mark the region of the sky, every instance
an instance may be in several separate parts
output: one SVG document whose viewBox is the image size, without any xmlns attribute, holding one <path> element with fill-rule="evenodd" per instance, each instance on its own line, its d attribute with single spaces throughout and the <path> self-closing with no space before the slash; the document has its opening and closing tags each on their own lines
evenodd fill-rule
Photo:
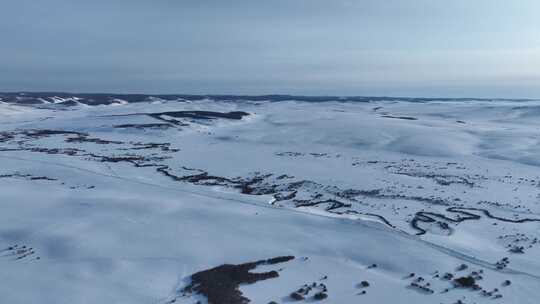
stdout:
<svg viewBox="0 0 540 304">
<path fill-rule="evenodd" d="M 277 0 L 215 0 L 2 0 L 0 20 L 0 91 L 53 91 L 131 93 L 244 94 L 252 95 L 268 94 L 439 97 L 540 98 L 540 1 L 536 0 Z"/>
</svg>

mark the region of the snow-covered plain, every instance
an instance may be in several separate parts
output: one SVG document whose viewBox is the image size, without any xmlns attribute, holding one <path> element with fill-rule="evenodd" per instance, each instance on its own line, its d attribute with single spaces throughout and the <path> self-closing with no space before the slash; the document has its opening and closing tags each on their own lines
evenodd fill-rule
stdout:
<svg viewBox="0 0 540 304">
<path fill-rule="evenodd" d="M 204 293 L 189 288 L 193 274 L 225 264 L 237 265 L 291 255 L 296 258 L 278 263 L 260 263 L 252 272 L 277 271 L 278 276 L 239 284 L 240 297 L 220 300 L 213 304 L 295 302 L 293 292 L 304 298 L 301 302 L 342 303 L 539 303 L 540 291 L 540 101 L 378 101 L 366 102 L 336 101 L 315 102 L 284 100 L 277 102 L 208 99 L 167 101 L 159 98 L 135 103 L 118 100 L 110 104 L 86 105 L 71 97 L 69 105 L 60 101 L 31 104 L 0 103 L 0 303 L 131 303 L 159 304 L 208 302 Z M 238 277 L 226 272 L 218 280 L 233 281 Z"/>
</svg>

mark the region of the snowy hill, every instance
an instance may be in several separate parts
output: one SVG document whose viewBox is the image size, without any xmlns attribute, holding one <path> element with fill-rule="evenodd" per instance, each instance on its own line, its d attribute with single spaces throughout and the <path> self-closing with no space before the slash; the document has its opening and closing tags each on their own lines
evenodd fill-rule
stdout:
<svg viewBox="0 0 540 304">
<path fill-rule="evenodd" d="M 537 303 L 540 296 L 540 143 L 540 102 L 532 100 L 470 100 L 339 97 L 139 95 L 43 93 L 0 93 L 0 268 L 0 293 L 4 303 L 232 303 Z"/>
</svg>

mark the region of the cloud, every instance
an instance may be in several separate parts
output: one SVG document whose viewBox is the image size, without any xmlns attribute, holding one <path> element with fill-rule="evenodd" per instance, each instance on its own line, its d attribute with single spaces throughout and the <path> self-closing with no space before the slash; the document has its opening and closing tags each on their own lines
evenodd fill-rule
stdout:
<svg viewBox="0 0 540 304">
<path fill-rule="evenodd" d="M 374 95 L 431 94 L 438 90 L 437 96 L 471 94 L 491 95 L 491 91 L 506 96 L 521 93 L 540 95 L 540 88 L 523 90 L 523 78 L 532 83 L 540 78 L 540 38 L 537 34 L 540 22 L 535 13 L 540 7 L 537 1 L 442 1 L 370 0 L 361 1 L 339 0 L 331 2 L 319 0 L 231 1 L 118 0 L 114 1 L 51 0 L 47 1 L 11 0 L 3 4 L 4 18 L 0 19 L 0 34 L 2 38 L 0 90 L 138 91 L 173 93 L 184 92 L 271 93 L 336 94 Z M 461 93 L 455 87 L 468 87 Z"/>
</svg>

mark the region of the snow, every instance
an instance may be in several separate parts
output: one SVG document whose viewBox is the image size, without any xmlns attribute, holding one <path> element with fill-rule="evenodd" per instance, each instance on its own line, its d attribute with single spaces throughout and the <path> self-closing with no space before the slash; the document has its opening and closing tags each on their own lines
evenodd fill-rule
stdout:
<svg viewBox="0 0 540 304">
<path fill-rule="evenodd" d="M 297 258 L 282 264 L 259 266 L 255 272 L 279 270 L 279 277 L 240 286 L 241 292 L 254 303 L 290 303 L 289 294 L 306 284 L 325 283 L 329 297 L 320 303 L 463 303 L 536 303 L 540 293 L 540 173 L 539 103 L 535 101 L 510 101 L 430 102 L 391 101 L 356 102 L 346 101 L 310 102 L 294 100 L 275 102 L 236 102 L 207 99 L 174 102 L 156 98 L 137 103 L 115 102 L 109 105 L 62 106 L 63 99 L 56 106 L 0 104 L 0 273 L 2 302 L 11 303 L 188 303 L 205 302 L 204 295 L 182 293 L 192 274 L 224 264 L 239 264 L 291 254 Z M 244 111 L 251 114 L 239 120 L 183 118 L 166 128 L 152 128 L 147 125 L 164 122 L 144 114 L 194 110 L 223 112 Z M 481 270 L 483 279 L 477 282 L 491 296 L 468 288 L 452 288 L 452 282 L 440 278 L 448 271 L 457 277 Z M 423 291 L 409 285 L 421 275 L 433 293 Z M 64 130 L 78 133 L 32 135 L 31 130 Z M 14 245 L 31 247 L 34 253 L 23 257 L 12 249 Z M 434 222 L 418 221 L 423 234 L 411 224 L 425 211 Z M 510 253 L 512 246 L 524 246 L 524 253 Z M 479 218 L 458 222 L 451 221 L 468 215 Z M 357 286 L 364 279 L 371 284 L 366 289 Z M 456 270 L 461 263 L 469 265 L 466 270 Z M 510 286 L 501 286 L 506 279 L 512 281 Z M 140 126 L 120 129 L 117 125 Z M 498 263 L 507 256 L 504 268 Z"/>
</svg>

